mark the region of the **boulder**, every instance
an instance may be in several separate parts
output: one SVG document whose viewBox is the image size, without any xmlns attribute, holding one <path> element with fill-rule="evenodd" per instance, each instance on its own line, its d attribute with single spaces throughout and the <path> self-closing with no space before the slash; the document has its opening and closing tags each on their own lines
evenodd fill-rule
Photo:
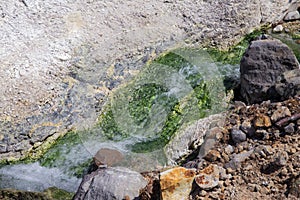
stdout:
<svg viewBox="0 0 300 200">
<path fill-rule="evenodd" d="M 115 168 L 100 168 L 90 174 L 86 175 L 83 179 L 76 194 L 73 199 L 76 200 L 93 200 L 97 199 L 101 200 L 124 199 L 133 199 L 138 197 L 140 192 L 147 184 L 147 182 L 142 175 L 137 172 L 130 170 L 126 168 L 117 167 Z"/>
<path fill-rule="evenodd" d="M 299 64 L 293 52 L 289 48 L 289 47 L 278 40 L 268 38 L 268 37 L 260 37 L 262 38 L 266 38 L 268 39 L 261 39 L 252 41 L 241 60 L 240 66 L 241 80 L 241 89 L 240 91 L 241 95 L 248 104 L 258 103 L 268 99 L 277 100 L 282 99 L 280 93 L 279 95 L 275 88 L 278 79 L 285 73 L 292 70 L 299 69 Z M 285 96 L 290 96 L 290 94 L 285 94 Z"/>
</svg>

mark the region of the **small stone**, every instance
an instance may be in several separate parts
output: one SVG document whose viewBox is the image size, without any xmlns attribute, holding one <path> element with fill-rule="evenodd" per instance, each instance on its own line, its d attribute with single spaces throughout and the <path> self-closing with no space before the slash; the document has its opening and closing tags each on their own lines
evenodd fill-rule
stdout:
<svg viewBox="0 0 300 200">
<path fill-rule="evenodd" d="M 284 18 L 285 21 L 290 21 L 300 19 L 300 15 L 298 11 L 292 11 L 288 13 L 287 14 Z"/>
<path fill-rule="evenodd" d="M 290 29 L 288 28 L 284 28 L 285 33 L 290 33 Z"/>
<path fill-rule="evenodd" d="M 290 111 L 287 107 L 283 106 L 279 106 L 276 111 L 272 114 L 271 119 L 273 122 L 277 122 L 280 119 L 286 117 L 291 116 L 291 112 Z"/>
<path fill-rule="evenodd" d="M 230 179 L 226 179 L 224 182 L 224 186 L 228 187 L 231 183 Z"/>
<path fill-rule="evenodd" d="M 263 146 L 263 151 L 268 155 L 272 155 L 273 153 L 273 149 L 270 145 L 267 145 Z"/>
<path fill-rule="evenodd" d="M 201 190 L 200 194 L 199 195 L 204 197 L 205 195 L 206 197 L 207 193 L 205 190 Z"/>
<path fill-rule="evenodd" d="M 255 132 L 255 128 L 254 128 L 249 120 L 245 120 L 241 125 L 241 130 L 245 132 L 247 135 L 248 136 L 252 137 L 253 136 Z"/>
<path fill-rule="evenodd" d="M 216 165 L 209 165 L 209 166 L 200 171 L 198 175 L 195 177 L 195 181 L 198 186 L 202 189 L 207 190 L 211 189 L 217 186 L 218 186 L 219 182 L 220 173 L 219 171 L 219 167 Z"/>
<path fill-rule="evenodd" d="M 296 153 L 297 151 L 297 149 L 295 148 L 291 148 L 289 152 L 292 154 Z"/>
<path fill-rule="evenodd" d="M 231 137 L 234 143 L 239 143 L 245 141 L 247 137 L 246 138 L 246 134 L 242 131 L 238 129 L 234 129 L 236 128 L 232 129 L 231 133 Z"/>
<path fill-rule="evenodd" d="M 226 170 L 227 173 L 229 174 L 233 174 L 234 172 L 235 171 L 231 168 L 229 166 Z"/>
<path fill-rule="evenodd" d="M 283 151 L 284 152 L 278 152 L 275 157 L 274 162 L 275 165 L 280 166 L 285 166 L 287 164 L 288 156 L 287 152 Z"/>
<path fill-rule="evenodd" d="M 111 166 L 116 163 L 120 162 L 124 158 L 122 154 L 118 151 L 114 149 L 105 148 L 101 148 L 96 154 L 94 157 L 94 161 L 97 166 L 105 165 L 110 166 Z"/>
<path fill-rule="evenodd" d="M 290 125 L 284 127 L 285 132 L 290 134 L 295 132 L 294 126 L 296 125 L 292 123 L 288 124 Z"/>
<path fill-rule="evenodd" d="M 234 149 L 231 145 L 227 145 L 224 150 L 227 155 L 230 155 L 234 150 Z"/>
<path fill-rule="evenodd" d="M 257 127 L 270 127 L 272 125 L 271 122 L 270 118 L 268 116 L 260 114 L 261 115 L 258 115 L 255 119 L 254 126 Z"/>
<path fill-rule="evenodd" d="M 283 31 L 283 26 L 281 25 L 277 25 L 273 30 L 274 33 L 279 33 Z"/>
<path fill-rule="evenodd" d="M 288 174 L 288 170 L 285 168 L 283 168 L 280 173 L 282 176 L 286 176 Z"/>
<path fill-rule="evenodd" d="M 211 161 L 211 162 L 216 161 L 216 160 L 221 158 L 221 155 L 219 151 L 215 150 L 210 150 L 206 156 L 205 157 L 206 160 Z"/>
</svg>

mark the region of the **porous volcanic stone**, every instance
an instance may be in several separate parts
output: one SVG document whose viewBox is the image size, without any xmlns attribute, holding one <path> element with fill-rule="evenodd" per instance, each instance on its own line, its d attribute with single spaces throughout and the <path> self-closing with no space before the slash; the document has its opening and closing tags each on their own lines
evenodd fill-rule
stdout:
<svg viewBox="0 0 300 200">
<path fill-rule="evenodd" d="M 258 103 L 267 100 L 271 99 L 273 100 L 280 99 L 280 96 L 276 90 L 275 87 L 277 79 L 285 72 L 296 69 L 299 69 L 299 64 L 293 52 L 289 49 L 287 45 L 283 44 L 281 41 L 273 39 L 262 39 L 260 40 L 256 40 L 251 43 L 241 60 L 240 66 L 241 80 L 241 95 L 248 104 Z"/>
</svg>

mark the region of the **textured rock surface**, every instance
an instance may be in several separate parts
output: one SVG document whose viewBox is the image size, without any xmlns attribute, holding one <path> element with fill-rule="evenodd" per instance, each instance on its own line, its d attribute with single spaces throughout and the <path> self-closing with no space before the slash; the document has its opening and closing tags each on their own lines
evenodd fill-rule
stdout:
<svg viewBox="0 0 300 200">
<path fill-rule="evenodd" d="M 188 199 L 192 188 L 192 184 L 195 176 L 196 174 L 196 169 L 187 169 L 182 167 L 178 167 L 176 168 L 170 169 L 161 173 L 160 180 L 162 195 L 162 196 L 164 200 L 183 199 Z"/>
<path fill-rule="evenodd" d="M 198 148 L 204 141 L 205 136 L 210 132 L 210 129 L 212 129 L 216 127 L 220 127 L 222 126 L 225 119 L 225 117 L 221 114 L 215 114 L 217 115 L 212 115 L 206 118 L 201 119 L 195 122 L 186 128 L 178 132 L 170 142 L 166 145 L 165 149 L 166 155 L 168 159 L 169 164 L 175 164 L 177 160 L 178 161 L 183 157 L 189 155 L 193 150 Z M 210 142 L 208 140 L 208 138 L 206 138 L 206 142 Z"/>
<path fill-rule="evenodd" d="M 121 152 L 118 151 L 113 149 L 103 148 L 99 150 L 94 157 L 94 163 L 98 166 L 103 165 L 112 166 L 112 165 L 117 163 L 121 161 L 124 157 Z"/>
<path fill-rule="evenodd" d="M 176 46 L 184 40 L 189 44 L 194 43 L 216 45 L 225 48 L 239 40 L 243 34 L 248 32 L 262 23 L 282 19 L 285 15 L 285 10 L 295 1 L 271 1 L 255 0 L 205 1 L 144 1 L 141 5 L 141 1 L 88 1 L 53 0 L 49 1 L 4 1 L 0 7 L 0 21 L 2 38 L 0 44 L 0 80 L 1 88 L 0 92 L 1 102 L 0 108 L 1 152 L 0 159 L 14 158 L 22 157 L 29 150 L 36 149 L 46 141 L 52 141 L 71 128 L 87 128 L 94 123 L 98 113 L 111 90 L 130 78 L 139 71 L 143 64 L 157 54 L 166 49 Z"/>
<path fill-rule="evenodd" d="M 140 190 L 144 188 L 147 184 L 147 182 L 142 175 L 138 173 L 125 168 L 101 168 L 85 176 L 73 200 L 84 200 L 107 199 L 127 199 L 125 198 L 133 199 L 139 196 Z"/>
<path fill-rule="evenodd" d="M 241 77 L 241 96 L 245 99 L 247 103 L 251 104 L 264 101 L 265 100 L 272 99 L 273 100 L 280 99 L 280 95 L 276 92 L 275 87 L 278 78 L 285 72 L 296 69 L 299 69 L 299 64 L 295 56 L 291 50 L 287 46 L 281 42 L 277 40 L 265 39 L 253 41 L 246 51 L 241 61 L 240 69 Z"/>
</svg>

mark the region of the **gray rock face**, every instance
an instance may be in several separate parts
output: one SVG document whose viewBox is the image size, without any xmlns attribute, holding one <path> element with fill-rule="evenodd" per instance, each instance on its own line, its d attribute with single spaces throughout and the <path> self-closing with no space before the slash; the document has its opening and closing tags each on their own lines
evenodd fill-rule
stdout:
<svg viewBox="0 0 300 200">
<path fill-rule="evenodd" d="M 204 141 L 204 137 L 207 135 L 211 135 L 209 131 L 210 130 L 211 130 L 215 127 L 222 126 L 223 122 L 224 122 L 225 118 L 222 114 L 215 114 L 217 115 L 212 115 L 208 117 L 197 121 L 181 131 L 179 131 L 173 139 L 166 145 L 165 150 L 166 155 L 168 159 L 169 164 L 175 164 L 178 159 L 189 154 L 194 150 L 191 149 L 195 149 L 201 145 Z M 212 146 L 211 143 L 212 143 L 216 140 L 214 135 L 210 137 L 211 141 L 207 137 L 205 143 L 209 143 L 211 145 L 206 145 L 207 147 Z M 209 150 L 205 151 L 206 152 Z"/>
<path fill-rule="evenodd" d="M 291 96 L 298 95 L 300 95 L 300 69 L 294 69 L 296 70 L 287 71 L 282 74 L 278 79 L 276 84 L 275 87 L 276 92 L 281 96 L 281 100 L 286 99 Z"/>
<path fill-rule="evenodd" d="M 294 54 L 286 45 L 279 41 L 274 39 L 266 39 L 264 40 L 259 40 L 253 41 L 246 51 L 241 61 L 240 67 L 241 79 L 241 94 L 248 104 L 258 103 L 269 99 L 277 99 L 281 97 L 276 91 L 275 86 L 278 79 L 284 73 L 295 69 L 299 69 L 299 64 Z"/>
<path fill-rule="evenodd" d="M 139 196 L 139 191 L 147 185 L 147 181 L 143 177 L 142 175 L 138 173 L 125 168 L 99 168 L 99 169 L 85 176 L 76 194 L 73 199 L 76 200 L 102 200 L 129 199 L 133 199 Z"/>
<path fill-rule="evenodd" d="M 231 132 L 231 137 L 234 143 L 239 143 L 245 141 L 247 137 L 246 138 L 246 134 L 242 131 L 238 129 L 233 129 Z"/>
</svg>

